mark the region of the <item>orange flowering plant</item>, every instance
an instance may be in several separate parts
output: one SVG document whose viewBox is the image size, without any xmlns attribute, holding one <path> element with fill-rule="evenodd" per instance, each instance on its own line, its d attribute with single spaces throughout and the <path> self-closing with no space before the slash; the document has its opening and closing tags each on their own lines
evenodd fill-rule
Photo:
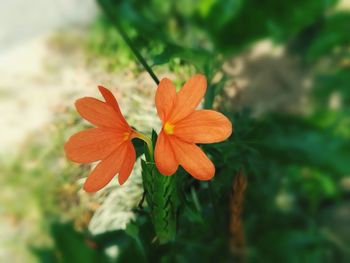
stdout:
<svg viewBox="0 0 350 263">
<path fill-rule="evenodd" d="M 130 175 L 136 160 L 136 153 L 131 139 L 138 138 L 146 142 L 145 155 L 146 161 L 142 161 L 142 174 L 147 202 L 150 207 L 151 217 L 160 242 L 166 242 L 174 238 L 176 230 L 177 186 L 175 179 L 179 165 L 197 180 L 209 180 L 215 175 L 215 166 L 197 144 L 219 142 L 228 138 L 232 132 L 232 123 L 222 114 L 212 110 L 196 110 L 206 91 L 206 78 L 202 75 L 195 75 L 188 80 L 180 91 L 176 92 L 175 86 L 169 79 L 165 78 L 160 81 L 156 94 L 155 101 L 158 114 L 162 122 L 162 127 L 158 136 L 153 135 L 152 140 L 143 134 L 130 127 L 121 112 L 116 99 L 109 90 L 100 85 L 99 89 L 105 101 L 89 97 L 78 99 L 75 104 L 80 115 L 96 127 L 79 132 L 71 137 L 65 144 L 65 150 L 67 158 L 78 163 L 87 163 L 100 161 L 88 177 L 84 184 L 84 190 L 88 192 L 95 192 L 103 188 L 116 176 L 120 185 L 124 184 Z"/>
<path fill-rule="evenodd" d="M 99 163 L 88 177 L 84 185 L 84 190 L 88 192 L 95 192 L 101 189 L 105 186 L 118 174 L 118 180 L 121 185 L 127 180 L 132 170 L 136 160 L 136 154 L 131 140 L 137 137 L 147 141 L 147 138 L 130 127 L 123 116 L 118 105 L 117 101 L 111 92 L 106 88 L 99 86 L 100 91 L 105 100 L 105 102 L 89 97 L 78 99 L 75 104 L 78 112 L 85 119 L 98 127 L 79 132 L 71 137 L 65 145 L 66 156 L 71 160 L 78 163 L 88 163 L 100 160 L 102 161 Z"/>
<path fill-rule="evenodd" d="M 189 174 L 199 180 L 209 180 L 214 176 L 215 168 L 213 164 L 196 143 L 211 143 L 223 141 L 231 135 L 232 131 L 232 123 L 222 114 L 212 110 L 195 110 L 205 95 L 207 85 L 206 78 L 202 75 L 195 75 L 187 81 L 181 90 L 177 93 L 174 84 L 167 78 L 162 79 L 157 90 L 156 97 L 156 105 L 159 116 L 162 121 L 163 126 L 158 138 L 155 148 L 155 160 L 157 167 L 162 174 L 167 175 L 171 175 L 175 173 L 180 164 Z"/>
</svg>

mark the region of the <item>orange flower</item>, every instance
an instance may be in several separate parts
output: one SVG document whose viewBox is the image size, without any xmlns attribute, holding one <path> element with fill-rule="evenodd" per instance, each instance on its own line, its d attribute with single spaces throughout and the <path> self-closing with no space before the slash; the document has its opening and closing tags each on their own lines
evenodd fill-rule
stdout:
<svg viewBox="0 0 350 263">
<path fill-rule="evenodd" d="M 65 147 L 66 156 L 71 160 L 78 163 L 88 163 L 101 160 L 88 177 L 84 185 L 84 190 L 88 192 L 95 192 L 101 189 L 109 183 L 117 173 L 118 175 L 118 180 L 121 185 L 127 180 L 133 168 L 136 158 L 136 154 L 131 139 L 142 136 L 129 126 L 122 114 L 115 98 L 109 90 L 99 85 L 100 91 L 106 102 L 90 97 L 85 97 L 77 100 L 75 104 L 78 112 L 85 119 L 98 127 L 81 131 L 74 135 L 66 142 Z"/>
<path fill-rule="evenodd" d="M 225 116 L 218 112 L 211 110 L 195 110 L 204 96 L 206 91 L 206 78 L 202 75 L 195 75 L 187 81 L 181 90 L 177 93 L 175 87 L 171 81 L 166 78 L 162 79 L 158 87 L 155 100 L 158 113 L 163 125 L 157 140 L 155 150 L 155 162 L 158 169 L 163 175 L 171 175 L 175 173 L 179 164 L 190 174 L 197 179 L 202 180 L 209 180 L 215 175 L 215 168 L 213 164 L 201 149 L 195 143 L 211 143 L 223 141 L 231 135 L 232 131 L 232 124 Z"/>
</svg>

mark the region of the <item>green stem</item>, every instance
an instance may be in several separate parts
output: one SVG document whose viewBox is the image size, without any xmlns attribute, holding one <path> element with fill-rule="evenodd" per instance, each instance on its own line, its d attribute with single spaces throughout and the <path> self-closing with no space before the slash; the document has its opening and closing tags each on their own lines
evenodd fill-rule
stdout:
<svg viewBox="0 0 350 263">
<path fill-rule="evenodd" d="M 146 61 L 137 49 L 133 44 L 131 40 L 126 33 L 119 22 L 115 17 L 113 13 L 113 7 L 108 3 L 107 2 L 109 1 L 99 0 L 98 1 L 98 2 L 105 13 L 117 30 L 120 34 L 124 40 L 125 42 L 134 54 L 138 60 L 149 74 L 158 86 L 159 82 L 158 78 Z"/>
<path fill-rule="evenodd" d="M 133 137 L 138 138 L 142 140 L 146 143 L 148 148 L 151 155 L 152 157 L 153 155 L 153 147 L 151 139 L 147 136 L 141 133 L 134 131 Z"/>
</svg>

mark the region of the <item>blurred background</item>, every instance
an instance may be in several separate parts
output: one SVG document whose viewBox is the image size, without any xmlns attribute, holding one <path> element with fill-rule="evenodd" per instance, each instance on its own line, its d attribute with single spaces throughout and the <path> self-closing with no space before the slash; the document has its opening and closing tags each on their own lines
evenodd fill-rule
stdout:
<svg viewBox="0 0 350 263">
<path fill-rule="evenodd" d="M 59 0 L 49 1 L 1 0 L 0 8 L 0 186 L 0 262 L 214 262 L 349 262 L 350 254 L 350 0 L 268 0 L 264 1 L 244 0 L 183 0 L 173 1 L 151 0 Z M 139 161 L 127 183 L 121 188 L 114 181 L 104 190 L 92 195 L 82 192 L 81 185 L 91 168 L 88 164 L 80 166 L 67 161 L 64 155 L 63 144 L 71 134 L 90 126 L 75 113 L 74 100 L 83 96 L 99 97 L 96 87 L 100 84 L 111 88 L 130 124 L 149 134 L 152 128 L 161 129 L 154 107 L 155 83 L 136 60 L 120 33 L 120 27 L 124 30 L 158 76 L 171 78 L 179 86 L 194 73 L 201 72 L 207 76 L 209 85 L 202 107 L 218 109 L 232 119 L 235 131 L 227 142 L 203 146 L 216 165 L 217 172 L 214 181 L 198 182 L 187 177 L 179 213 L 178 236 L 172 244 L 157 246 L 150 221 L 144 210 L 137 208 L 143 192 Z"/>
</svg>

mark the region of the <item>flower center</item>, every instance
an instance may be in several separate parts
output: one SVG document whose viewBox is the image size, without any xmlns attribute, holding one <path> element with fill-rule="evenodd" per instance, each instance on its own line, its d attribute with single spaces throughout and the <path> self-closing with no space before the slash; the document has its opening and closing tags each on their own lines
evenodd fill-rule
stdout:
<svg viewBox="0 0 350 263">
<path fill-rule="evenodd" d="M 129 140 L 131 133 L 130 132 L 126 132 L 124 133 L 123 134 L 123 140 L 125 141 Z"/>
<path fill-rule="evenodd" d="M 173 125 L 168 122 L 166 122 L 163 128 L 164 132 L 169 135 L 170 135 L 174 133 L 174 125 Z"/>
</svg>

